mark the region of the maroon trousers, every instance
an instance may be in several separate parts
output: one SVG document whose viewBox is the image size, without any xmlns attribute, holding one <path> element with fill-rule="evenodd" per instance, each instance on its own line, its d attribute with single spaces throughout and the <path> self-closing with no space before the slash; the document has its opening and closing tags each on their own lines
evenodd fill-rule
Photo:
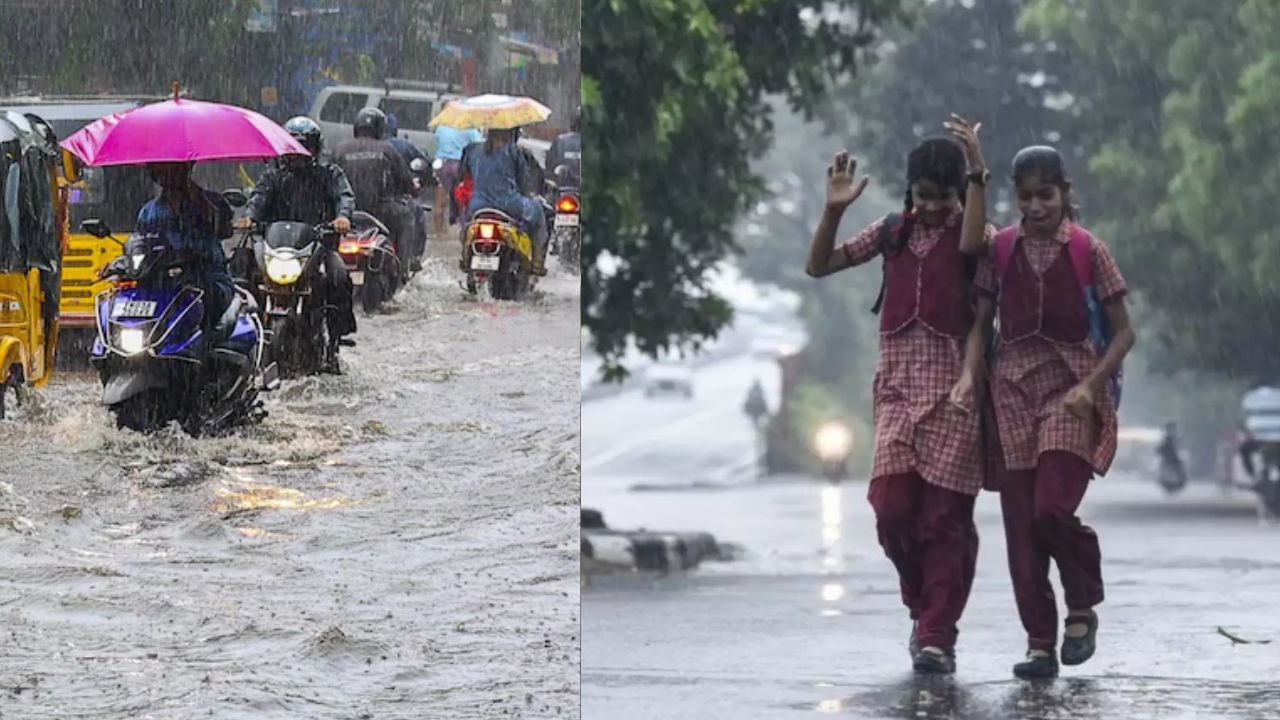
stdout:
<svg viewBox="0 0 1280 720">
<path fill-rule="evenodd" d="M 1058 634 L 1058 611 L 1049 573 L 1050 558 L 1057 564 L 1068 610 L 1088 609 L 1102 602 L 1104 598 L 1099 543 L 1096 534 L 1075 515 L 1091 479 L 1092 471 L 1088 462 L 1072 453 L 1048 450 L 1040 456 L 1035 470 L 1009 471 L 1000 490 L 1009 566 L 1018 610 L 1027 635 L 1029 649 L 1054 651 Z"/>
<path fill-rule="evenodd" d="M 958 634 L 957 624 L 966 604 L 974 576 L 978 551 L 978 535 L 973 521 L 974 497 L 929 484 L 915 472 L 874 478 L 870 484 L 869 500 L 875 512 L 879 542 L 898 572 L 903 600 L 917 626 L 919 647 L 953 648 Z"/>
</svg>

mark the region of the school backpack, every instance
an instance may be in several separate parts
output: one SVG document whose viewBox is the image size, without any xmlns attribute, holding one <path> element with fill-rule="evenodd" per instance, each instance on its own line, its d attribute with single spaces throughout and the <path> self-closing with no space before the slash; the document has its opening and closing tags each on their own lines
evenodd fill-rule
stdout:
<svg viewBox="0 0 1280 720">
<path fill-rule="evenodd" d="M 879 230 L 878 239 L 879 252 L 887 262 L 891 250 L 895 256 L 904 249 L 913 229 L 914 219 L 908 215 L 901 213 L 890 213 L 884 220 Z M 977 258 L 972 256 L 964 256 L 966 281 L 971 284 L 976 274 Z M 872 314 L 878 315 L 882 308 L 886 292 L 885 282 L 882 274 L 882 281 L 878 296 L 871 310 Z"/>
<path fill-rule="evenodd" d="M 1093 269 L 1093 259 L 1095 251 L 1095 238 L 1077 224 L 1071 223 L 1068 245 L 1068 253 L 1074 273 L 1083 293 L 1089 325 L 1089 340 L 1099 359 L 1103 357 L 1114 338 L 1114 332 L 1099 299 Z M 1009 267 L 1019 238 L 1019 225 L 1003 228 L 995 237 L 995 262 L 998 287 Z M 1119 367 L 1106 383 L 1106 388 L 1117 410 L 1120 406 L 1123 382 L 1123 368 Z"/>
</svg>

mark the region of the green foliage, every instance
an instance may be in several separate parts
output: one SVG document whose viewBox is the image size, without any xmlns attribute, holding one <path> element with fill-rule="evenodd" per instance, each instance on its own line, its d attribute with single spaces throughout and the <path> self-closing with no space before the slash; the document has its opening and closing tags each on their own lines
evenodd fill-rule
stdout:
<svg viewBox="0 0 1280 720">
<path fill-rule="evenodd" d="M 1280 186 L 1280 166 L 1270 160 L 1280 148 L 1280 118 L 1274 110 L 1280 100 L 1280 5 L 1266 0 L 1205 3 L 1192 0 L 1081 0 L 1071 4 L 1036 0 L 1022 17 L 1026 31 L 1068 46 L 1073 58 L 1074 91 L 1082 100 L 1076 137 L 1089 158 L 1102 234 L 1109 239 L 1130 282 L 1162 316 L 1154 321 L 1152 365 L 1156 370 L 1196 369 L 1251 382 L 1276 381 L 1280 363 L 1280 215 L 1274 200 Z"/>
<path fill-rule="evenodd" d="M 613 370 L 630 337 L 642 352 L 655 355 L 673 346 L 712 338 L 731 318 L 731 308 L 707 289 L 707 273 L 735 252 L 734 222 L 761 194 L 762 186 L 749 161 L 769 147 L 772 137 L 765 97 L 777 93 L 799 112 L 810 112 L 832 82 L 851 75 L 875 28 L 898 13 L 897 1 L 867 0 L 815 3 L 764 0 L 587 0 L 583 5 L 583 67 L 586 169 L 584 247 L 583 324 L 591 332 L 595 349 Z"/>
</svg>

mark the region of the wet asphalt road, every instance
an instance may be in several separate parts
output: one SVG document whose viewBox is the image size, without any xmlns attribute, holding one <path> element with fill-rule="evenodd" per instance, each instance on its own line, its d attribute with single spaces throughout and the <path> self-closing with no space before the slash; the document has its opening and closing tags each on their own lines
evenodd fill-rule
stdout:
<svg viewBox="0 0 1280 720">
<path fill-rule="evenodd" d="M 982 546 L 977 579 L 961 628 L 956 677 L 924 680 L 912 675 L 905 646 L 910 627 L 891 566 L 877 545 L 864 480 L 836 486 L 801 478 L 760 485 L 733 458 L 749 457 L 751 437 L 735 414 L 751 378 L 769 365 L 744 357 L 703 369 L 696 376 L 700 396 L 691 403 L 646 400 L 633 393 L 584 405 L 584 504 L 602 510 L 611 527 L 706 531 L 746 547 L 745 559 L 667 578 L 628 575 L 597 577 L 583 592 L 583 714 L 588 719 L 845 717 L 922 719 L 1087 718 L 1280 718 L 1280 526 L 1260 527 L 1251 498 L 1199 485 L 1166 499 L 1151 481 L 1118 475 L 1095 482 L 1081 514 L 1101 535 L 1108 600 L 1100 608 L 1099 651 L 1092 661 L 1042 685 L 1015 681 L 1009 669 L 1026 648 L 1007 577 L 997 497 L 984 494 L 977 507 Z M 642 416 L 650 426 L 671 426 L 674 431 L 640 440 L 609 418 Z M 660 488 L 711 479 L 726 486 L 717 490 Z M 1236 644 L 1216 631 L 1220 627 L 1241 638 L 1266 643 Z"/>
<path fill-rule="evenodd" d="M 149 438 L 113 429 L 89 374 L 61 374 L 19 422 L 0 422 L 0 614 L 6 647 L 0 658 L 0 718 L 184 719 L 577 718 L 580 650 L 577 515 L 579 484 L 578 279 L 554 271 L 531 302 L 519 305 L 466 298 L 457 285 L 456 255 L 441 253 L 384 314 L 361 320 L 358 348 L 343 350 L 344 375 L 290 381 L 269 400 L 267 421 L 226 438 L 194 440 L 172 431 Z"/>
</svg>

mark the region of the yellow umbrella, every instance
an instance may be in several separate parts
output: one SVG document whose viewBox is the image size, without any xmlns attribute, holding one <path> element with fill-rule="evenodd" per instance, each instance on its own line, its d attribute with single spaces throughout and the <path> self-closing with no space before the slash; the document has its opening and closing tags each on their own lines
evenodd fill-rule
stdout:
<svg viewBox="0 0 1280 720">
<path fill-rule="evenodd" d="M 452 101 L 430 122 L 429 127 L 433 129 L 441 125 L 458 129 L 510 129 L 546 121 L 552 114 L 551 110 L 537 101 L 527 97 L 517 97 L 502 95 L 486 94 Z"/>
</svg>

